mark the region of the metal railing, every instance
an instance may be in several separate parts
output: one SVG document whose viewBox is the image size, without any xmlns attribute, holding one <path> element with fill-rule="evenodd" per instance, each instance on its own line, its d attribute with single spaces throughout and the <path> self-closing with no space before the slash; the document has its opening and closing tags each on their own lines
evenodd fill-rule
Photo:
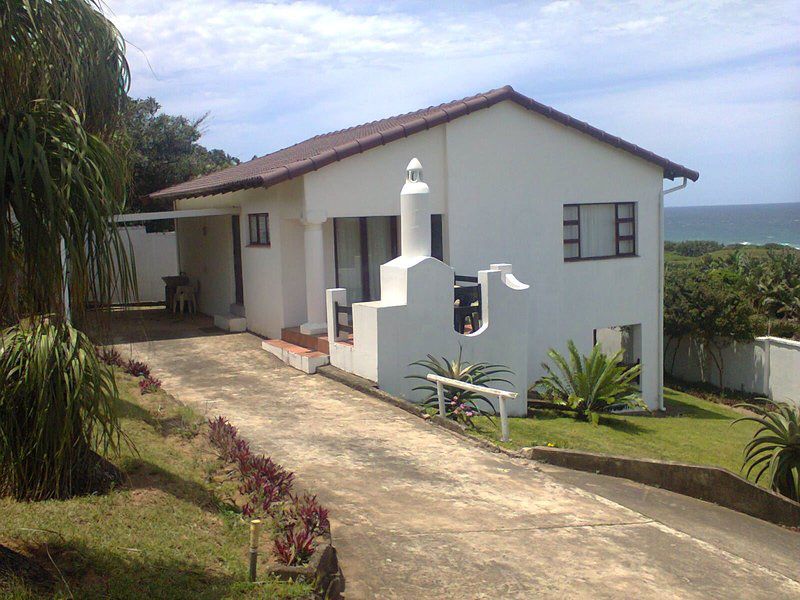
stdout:
<svg viewBox="0 0 800 600">
<path fill-rule="evenodd" d="M 350 306 L 341 305 L 337 302 L 334 303 L 335 338 L 338 339 L 341 331 L 342 332 L 353 334 L 352 319 L 352 307 Z M 345 315 L 346 324 L 342 324 L 340 321 L 340 315 Z"/>
<path fill-rule="evenodd" d="M 444 391 L 444 386 L 446 386 L 468 391 L 472 391 L 483 395 L 494 396 L 498 398 L 500 412 L 501 428 L 501 441 L 505 442 L 509 442 L 509 429 L 506 400 L 517 398 L 518 394 L 515 392 L 480 386 L 433 374 L 428 374 L 426 378 L 430 381 L 436 383 L 437 391 L 439 414 L 442 418 L 447 418 Z"/>
<path fill-rule="evenodd" d="M 478 330 L 481 324 L 481 288 L 477 277 L 454 274 L 454 279 L 454 327 L 456 331 L 463 334 L 468 319 L 473 333 Z M 459 283 L 474 284 L 460 287 Z"/>
</svg>

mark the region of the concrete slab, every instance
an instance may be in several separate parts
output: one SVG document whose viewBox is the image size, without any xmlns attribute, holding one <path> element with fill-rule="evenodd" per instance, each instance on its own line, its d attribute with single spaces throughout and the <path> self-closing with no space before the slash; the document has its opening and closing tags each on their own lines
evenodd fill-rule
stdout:
<svg viewBox="0 0 800 600">
<path fill-rule="evenodd" d="M 800 598 L 800 535 L 720 507 L 623 480 L 564 470 L 492 453 L 401 410 L 322 377 L 304 375 L 261 350 L 261 339 L 248 334 L 201 337 L 186 323 L 187 336 L 161 334 L 130 345 L 171 393 L 210 416 L 221 414 L 232 420 L 257 449 L 267 453 L 297 473 L 299 484 L 313 490 L 331 509 L 334 538 L 348 583 L 347 598 L 621 598 Z"/>
</svg>

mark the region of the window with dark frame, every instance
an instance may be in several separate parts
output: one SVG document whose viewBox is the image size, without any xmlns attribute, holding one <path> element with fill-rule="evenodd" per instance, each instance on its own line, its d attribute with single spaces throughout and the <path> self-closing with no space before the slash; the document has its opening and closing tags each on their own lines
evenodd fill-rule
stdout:
<svg viewBox="0 0 800 600">
<path fill-rule="evenodd" d="M 636 256 L 636 208 L 633 202 L 613 203 L 565 204 L 563 211 L 563 229 L 564 261 L 573 261 L 632 256 Z"/>
<path fill-rule="evenodd" d="M 268 213 L 249 214 L 249 246 L 270 246 L 269 229 L 269 217 Z"/>
</svg>

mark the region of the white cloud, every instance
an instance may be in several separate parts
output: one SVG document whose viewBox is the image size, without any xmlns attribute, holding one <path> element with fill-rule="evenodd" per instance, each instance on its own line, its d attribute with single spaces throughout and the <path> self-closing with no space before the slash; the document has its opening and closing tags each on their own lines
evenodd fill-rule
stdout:
<svg viewBox="0 0 800 600">
<path fill-rule="evenodd" d="M 796 108 L 800 87 L 796 66 L 800 53 L 800 22 L 794 1 L 778 0 L 756 4 L 741 0 L 651 2 L 647 0 L 581 2 L 577 0 L 434 3 L 414 0 L 374 3 L 268 2 L 257 0 L 110 0 L 111 17 L 129 41 L 145 53 L 130 48 L 134 95 L 155 95 L 168 111 L 196 115 L 210 109 L 212 116 L 204 142 L 248 158 L 326 131 L 448 100 L 508 83 L 525 93 L 653 149 L 689 165 L 693 157 L 710 157 L 702 172 L 724 173 L 726 165 L 713 149 L 732 148 L 740 165 L 751 155 L 753 164 L 782 151 L 773 140 L 799 134 Z M 697 186 L 717 198 L 724 191 Z M 775 132 L 768 141 L 760 131 Z M 791 192 L 800 197 L 800 183 Z"/>
</svg>

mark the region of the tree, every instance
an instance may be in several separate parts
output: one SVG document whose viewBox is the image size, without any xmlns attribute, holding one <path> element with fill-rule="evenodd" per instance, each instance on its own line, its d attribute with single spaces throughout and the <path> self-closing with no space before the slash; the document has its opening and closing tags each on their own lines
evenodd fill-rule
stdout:
<svg viewBox="0 0 800 600">
<path fill-rule="evenodd" d="M 121 431 L 113 408 L 119 397 L 111 371 L 98 363 L 91 342 L 65 319 L 64 288 L 69 285 L 73 314 L 79 319 L 90 301 L 110 302 L 116 284 L 123 299 L 134 289 L 134 275 L 112 216 L 124 210 L 127 174 L 118 126 L 129 79 L 123 38 L 93 0 L 0 0 L 0 265 L 0 324 L 20 323 L 0 332 L 0 489 L 21 498 L 35 499 L 64 496 L 87 489 L 80 482 L 97 481 L 91 472 L 103 463 L 95 453 L 114 447 Z M 69 277 L 65 274 L 61 259 L 67 262 Z"/>
<path fill-rule="evenodd" d="M 693 294 L 692 286 L 694 286 L 699 276 L 695 269 L 686 266 L 670 264 L 665 271 L 663 322 L 664 334 L 667 340 L 664 351 L 666 361 L 670 346 L 674 343 L 672 358 L 669 370 L 673 374 L 676 357 L 683 341 L 693 332 L 694 324 L 692 317 L 690 300 Z"/>
<path fill-rule="evenodd" d="M 132 211 L 151 210 L 142 200 L 143 196 L 172 185 L 239 163 L 238 159 L 218 149 L 209 150 L 198 143 L 208 113 L 196 119 L 160 113 L 161 106 L 153 97 L 142 99 L 125 99 L 124 121 L 129 147 L 129 161 L 132 173 L 129 195 Z"/>
</svg>

